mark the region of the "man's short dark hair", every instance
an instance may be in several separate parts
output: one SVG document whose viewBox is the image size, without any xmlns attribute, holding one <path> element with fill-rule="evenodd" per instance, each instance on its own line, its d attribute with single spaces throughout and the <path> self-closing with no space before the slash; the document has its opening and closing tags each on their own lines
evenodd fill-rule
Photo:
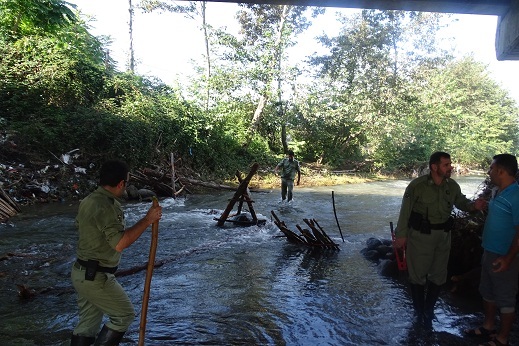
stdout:
<svg viewBox="0 0 519 346">
<path fill-rule="evenodd" d="M 450 159 L 450 154 L 449 154 L 445 152 L 438 151 L 431 154 L 429 161 L 429 169 L 432 169 L 432 165 L 434 164 L 438 164 L 440 163 L 442 158 L 449 159 Z"/>
<path fill-rule="evenodd" d="M 518 170 L 518 166 L 517 159 L 514 155 L 508 154 L 498 154 L 493 157 L 496 166 L 498 166 L 506 171 L 510 176 L 515 177 L 517 174 Z"/>
<path fill-rule="evenodd" d="M 128 165 L 124 161 L 118 160 L 109 160 L 102 164 L 100 171 L 100 186 L 109 186 L 114 187 L 118 185 L 121 180 L 126 180 L 128 176 L 129 170 Z"/>
<path fill-rule="evenodd" d="M 289 156 L 294 156 L 294 151 L 293 150 L 289 150 L 288 153 Z"/>
</svg>

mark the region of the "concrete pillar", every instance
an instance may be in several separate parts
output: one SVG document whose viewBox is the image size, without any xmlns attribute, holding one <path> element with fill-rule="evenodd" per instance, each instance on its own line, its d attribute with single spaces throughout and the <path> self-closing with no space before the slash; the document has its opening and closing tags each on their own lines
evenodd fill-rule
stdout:
<svg viewBox="0 0 519 346">
<path fill-rule="evenodd" d="M 496 50 L 496 56 L 497 60 L 519 60 L 519 0 L 511 0 L 509 9 L 505 15 L 499 17 L 496 34 L 495 46 Z"/>
</svg>

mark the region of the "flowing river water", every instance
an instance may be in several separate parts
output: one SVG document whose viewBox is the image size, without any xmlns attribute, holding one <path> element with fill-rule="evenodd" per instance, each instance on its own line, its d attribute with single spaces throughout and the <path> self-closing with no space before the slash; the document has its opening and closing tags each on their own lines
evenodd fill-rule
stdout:
<svg viewBox="0 0 519 346">
<path fill-rule="evenodd" d="M 437 305 L 433 332 L 424 332 L 413 327 L 411 305 L 404 278 L 390 278 L 379 275 L 376 264 L 365 259 L 360 253 L 369 237 L 390 239 L 389 221 L 396 222 L 403 193 L 409 180 L 388 181 L 314 188 L 295 188 L 293 205 L 280 204 L 279 190 L 251 194 L 256 213 L 268 222 L 263 226 L 239 227 L 228 224 L 219 229 L 214 219 L 221 215 L 233 193 L 228 191 L 204 195 L 189 195 L 185 198 L 160 200 L 164 214 L 159 226 L 159 240 L 156 257 L 163 265 L 154 269 L 146 326 L 146 345 L 476 345 L 475 341 L 462 338 L 462 329 L 479 323 L 482 316 L 479 299 L 453 295 L 445 289 Z M 0 262 L 0 345 L 67 345 L 71 332 L 77 321 L 76 295 L 71 286 L 69 275 L 75 256 L 76 231 L 73 224 L 78 203 L 29 207 L 0 228 L 0 254 L 11 254 Z M 303 218 L 315 219 L 340 247 L 340 251 L 314 251 L 288 243 L 271 219 L 271 209 L 297 234 L 296 224 L 304 226 Z M 139 325 L 145 275 L 143 271 L 118 278 L 135 305 L 137 316 L 123 340 L 122 345 L 136 345 L 139 338 Z M 120 270 L 146 265 L 149 253 L 151 232 L 147 232 L 123 254 Z M 150 202 L 124 204 L 127 222 L 130 226 L 149 209 Z M 485 176 L 456 177 L 467 197 L 472 197 Z M 19 299 L 17 285 L 25 285 L 36 292 L 33 298 Z M 334 216 L 332 190 L 334 194 L 336 212 L 344 238 L 343 242 Z"/>
</svg>

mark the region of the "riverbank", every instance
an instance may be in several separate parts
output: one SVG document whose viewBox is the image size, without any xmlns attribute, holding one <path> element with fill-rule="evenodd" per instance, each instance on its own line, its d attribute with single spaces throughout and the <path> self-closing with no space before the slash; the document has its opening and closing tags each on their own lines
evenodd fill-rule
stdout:
<svg viewBox="0 0 519 346">
<path fill-rule="evenodd" d="M 76 151 L 66 153 L 44 160 L 29 154 L 10 150 L 8 155 L 4 152 L 0 159 L 0 186 L 8 196 L 21 206 L 59 202 L 71 202 L 80 200 L 96 188 L 98 181 L 97 175 L 99 167 L 95 164 L 95 160 L 83 157 Z M 323 166 L 302 163 L 301 187 L 328 186 L 350 184 L 393 179 L 393 176 L 367 172 L 349 171 L 333 172 Z M 186 186 L 184 193 L 204 193 L 214 189 L 225 188 L 233 189 L 239 185 L 238 179 L 234 176 L 228 179 L 220 179 L 213 177 L 205 177 L 188 167 L 175 167 L 175 174 Z M 273 167 L 261 167 L 248 184 L 251 189 L 260 190 L 275 189 L 280 187 L 280 177 L 273 172 Z M 147 195 L 153 193 L 161 197 L 171 196 L 152 184 L 157 181 L 157 177 L 153 176 L 149 181 L 143 180 L 130 179 L 129 199 L 135 199 L 142 198 L 143 194 L 130 192 L 143 191 Z M 138 170 L 131 170 L 133 175 L 143 177 L 143 171 L 152 172 L 163 178 L 169 175 L 170 179 L 163 179 L 160 185 L 171 185 L 171 167 L 169 162 L 158 163 Z M 248 167 L 244 167 L 242 174 L 247 174 Z"/>
<path fill-rule="evenodd" d="M 300 183 L 300 187 L 328 186 L 354 184 L 376 181 L 390 180 L 398 178 L 394 175 L 386 175 L 379 173 L 358 172 L 336 173 L 322 169 L 311 169 L 303 167 Z M 272 173 L 261 174 L 261 173 L 254 176 L 251 180 L 249 187 L 257 189 L 275 189 L 280 187 L 280 177 Z"/>
</svg>

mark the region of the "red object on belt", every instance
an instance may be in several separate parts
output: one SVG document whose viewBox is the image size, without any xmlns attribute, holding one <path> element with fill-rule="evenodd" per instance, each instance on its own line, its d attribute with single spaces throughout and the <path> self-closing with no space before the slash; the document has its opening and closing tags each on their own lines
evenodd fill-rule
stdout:
<svg viewBox="0 0 519 346">
<path fill-rule="evenodd" d="M 393 227 L 393 223 L 391 221 L 390 223 L 390 227 L 392 239 L 393 247 L 396 258 L 398 269 L 401 271 L 407 271 L 407 266 L 405 249 L 401 249 L 395 246 L 396 238 Z"/>
</svg>

